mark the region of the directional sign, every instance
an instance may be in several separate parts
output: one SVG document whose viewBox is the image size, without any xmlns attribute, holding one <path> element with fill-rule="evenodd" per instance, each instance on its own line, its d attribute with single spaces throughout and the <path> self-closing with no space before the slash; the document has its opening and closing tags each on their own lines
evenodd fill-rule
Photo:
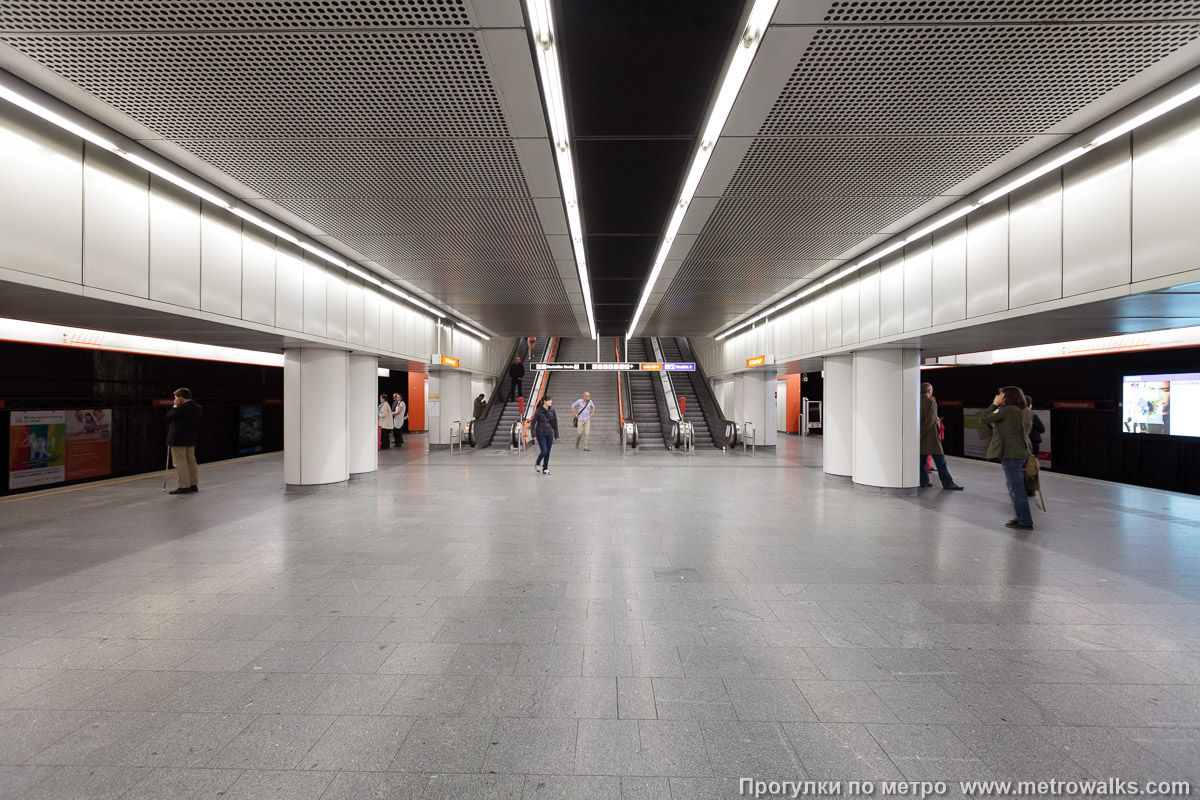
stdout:
<svg viewBox="0 0 1200 800">
<path fill-rule="evenodd" d="M 695 362 L 672 362 L 668 363 L 652 362 L 539 362 L 533 364 L 533 370 L 538 371 L 630 371 L 695 371 Z"/>
</svg>

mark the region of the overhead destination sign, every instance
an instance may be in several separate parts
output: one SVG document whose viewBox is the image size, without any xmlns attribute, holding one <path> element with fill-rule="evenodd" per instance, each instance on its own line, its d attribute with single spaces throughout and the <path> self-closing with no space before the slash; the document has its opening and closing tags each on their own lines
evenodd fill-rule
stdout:
<svg viewBox="0 0 1200 800">
<path fill-rule="evenodd" d="M 534 371 L 580 371 L 584 370 L 601 371 L 695 371 L 695 362 L 690 362 L 540 362 L 533 365 Z"/>
</svg>

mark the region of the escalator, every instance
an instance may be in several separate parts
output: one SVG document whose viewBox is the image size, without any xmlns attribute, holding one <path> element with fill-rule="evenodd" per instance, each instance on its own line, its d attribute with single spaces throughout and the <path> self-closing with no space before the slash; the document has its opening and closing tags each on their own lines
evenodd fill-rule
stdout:
<svg viewBox="0 0 1200 800">
<path fill-rule="evenodd" d="M 686 398 L 685 412 L 682 416 L 684 422 L 691 423 L 695 439 L 695 445 L 699 449 L 716 447 L 709 420 L 704 411 L 695 382 L 696 372 L 667 372 L 677 398 Z M 678 341 L 672 337 L 660 337 L 658 342 L 664 360 L 668 362 L 685 361 Z M 718 424 L 714 419 L 713 424 Z"/>
<path fill-rule="evenodd" d="M 633 371 L 627 374 L 630 393 L 632 419 L 638 423 L 638 449 L 664 449 L 665 445 L 657 400 L 652 381 L 658 377 L 649 373 Z M 635 338 L 628 341 L 627 360 L 633 362 L 644 362 L 651 361 L 647 354 L 646 339 Z"/>
<path fill-rule="evenodd" d="M 512 426 L 520 417 L 518 401 L 507 402 L 511 382 L 506 370 L 485 419 L 477 422 L 477 428 L 485 433 L 482 438 L 483 447 L 489 446 L 498 439 L 505 446 L 508 442 L 508 433 Z M 530 402 L 536 374 L 532 368 L 532 364 L 546 359 L 551 337 L 538 337 L 534 343 L 532 357 L 522 351 L 526 347 L 519 345 L 518 354 L 522 356 L 522 362 L 526 367 L 522 388 L 527 409 Z"/>
</svg>

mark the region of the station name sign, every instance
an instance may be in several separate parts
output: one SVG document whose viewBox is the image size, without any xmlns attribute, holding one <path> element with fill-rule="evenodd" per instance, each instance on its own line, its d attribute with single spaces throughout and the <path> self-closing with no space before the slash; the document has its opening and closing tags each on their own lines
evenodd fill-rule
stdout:
<svg viewBox="0 0 1200 800">
<path fill-rule="evenodd" d="M 687 371 L 695 371 L 695 362 L 540 362 L 533 365 L 535 371 Z"/>
</svg>

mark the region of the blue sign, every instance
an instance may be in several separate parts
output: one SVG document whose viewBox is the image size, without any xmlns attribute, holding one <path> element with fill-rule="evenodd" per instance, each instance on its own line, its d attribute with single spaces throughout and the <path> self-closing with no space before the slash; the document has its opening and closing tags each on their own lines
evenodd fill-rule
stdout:
<svg viewBox="0 0 1200 800">
<path fill-rule="evenodd" d="M 695 364 L 691 362 L 677 362 L 673 363 L 663 363 L 663 369 L 667 371 L 695 371 Z"/>
</svg>

